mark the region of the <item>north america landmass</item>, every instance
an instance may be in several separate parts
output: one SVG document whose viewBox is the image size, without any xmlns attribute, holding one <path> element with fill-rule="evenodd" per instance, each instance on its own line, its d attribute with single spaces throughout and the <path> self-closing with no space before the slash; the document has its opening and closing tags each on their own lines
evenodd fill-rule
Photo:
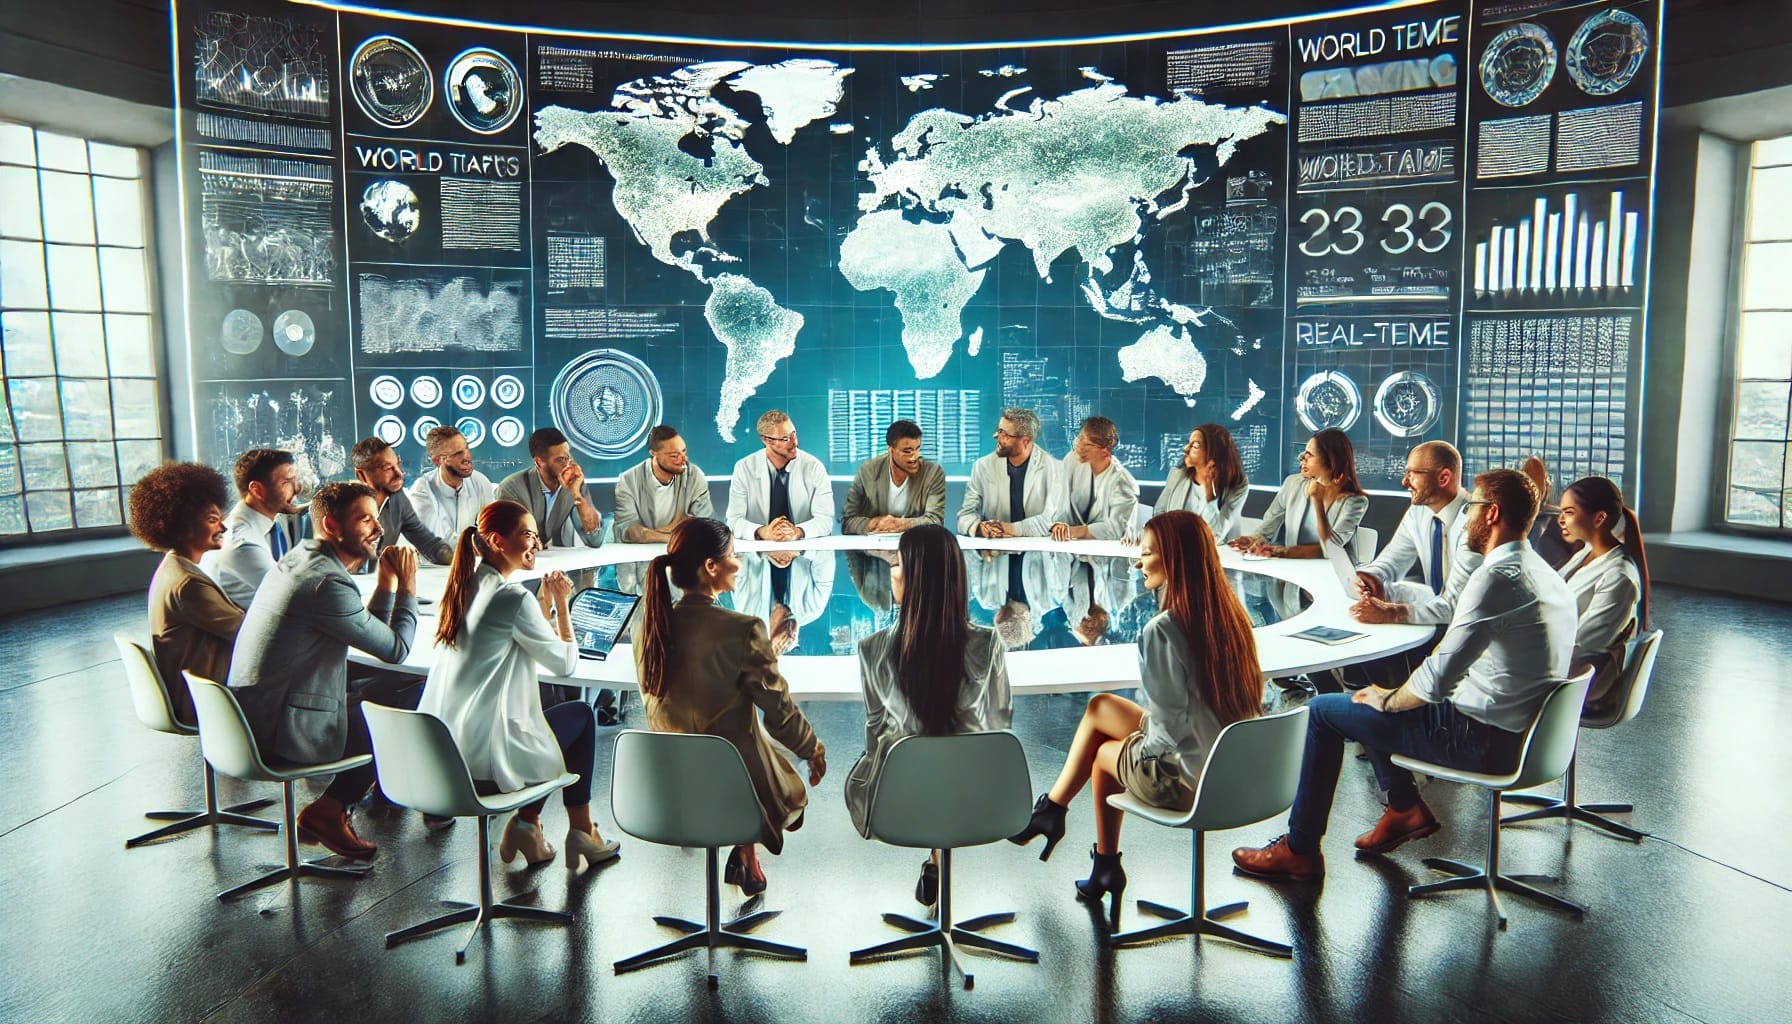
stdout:
<svg viewBox="0 0 1792 1024">
<path fill-rule="evenodd" d="M 855 290 L 887 290 L 902 320 L 902 345 L 918 379 L 932 379 L 948 365 L 962 340 L 976 356 L 982 332 L 965 333 L 963 312 L 982 287 L 990 265 L 1010 244 L 1023 247 L 1044 282 L 1060 257 L 1073 252 L 1084 276 L 1077 289 L 1090 309 L 1107 319 L 1139 325 L 1138 339 L 1116 352 L 1124 381 L 1159 380 L 1192 405 L 1207 380 L 1207 350 L 1241 342 L 1230 321 L 1213 308 L 1183 306 L 1157 294 L 1142 243 L 1149 226 L 1181 212 L 1244 142 L 1287 122 L 1284 114 L 1263 106 L 1231 107 L 1180 94 L 1168 99 L 1136 95 L 1093 68 L 1083 68 L 1088 85 L 1053 98 L 1031 97 L 1025 85 L 1009 91 L 989 111 L 974 115 L 938 108 L 920 111 L 891 139 L 870 146 L 858 167 L 868 188 L 860 194 L 858 218 L 841 242 L 837 270 Z M 613 176 L 612 204 L 651 256 L 708 286 L 705 319 L 727 353 L 715 421 L 719 436 L 732 443 L 744 404 L 795 351 L 806 319 L 748 276 L 741 257 L 715 244 L 709 228 L 730 201 L 774 184 L 746 145 L 748 117 L 713 94 L 719 84 L 758 97 L 764 125 L 781 146 L 818 122 L 843 135 L 853 128 L 832 122 L 854 69 L 808 57 L 761 65 L 737 61 L 700 62 L 617 87 L 608 110 L 587 111 L 551 104 L 535 114 L 535 142 L 545 155 L 570 144 L 592 151 Z M 1114 264 L 1122 253 L 1132 254 L 1122 276 Z"/>
</svg>

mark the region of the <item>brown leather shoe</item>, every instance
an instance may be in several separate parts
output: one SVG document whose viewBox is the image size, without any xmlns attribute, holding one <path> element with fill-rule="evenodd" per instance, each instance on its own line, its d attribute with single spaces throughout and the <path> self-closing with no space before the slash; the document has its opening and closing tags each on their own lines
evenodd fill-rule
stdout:
<svg viewBox="0 0 1792 1024">
<path fill-rule="evenodd" d="M 1423 801 L 1419 801 L 1406 811 L 1398 811 L 1388 806 L 1374 828 L 1355 839 L 1355 849 L 1367 854 L 1381 854 L 1389 852 L 1409 841 L 1427 837 L 1437 832 L 1441 826 Z"/>
<path fill-rule="evenodd" d="M 331 815 L 314 803 L 303 809 L 297 817 L 297 833 L 300 841 L 309 844 L 321 844 L 337 855 L 360 860 L 371 860 L 377 851 L 377 844 L 360 838 L 354 831 L 344 813 Z"/>
<path fill-rule="evenodd" d="M 1324 857 L 1318 852 L 1304 855 L 1292 851 L 1285 835 L 1276 838 L 1262 848 L 1240 847 L 1231 852 L 1236 870 L 1242 874 L 1270 880 L 1313 881 L 1321 879 L 1324 874 Z"/>
</svg>

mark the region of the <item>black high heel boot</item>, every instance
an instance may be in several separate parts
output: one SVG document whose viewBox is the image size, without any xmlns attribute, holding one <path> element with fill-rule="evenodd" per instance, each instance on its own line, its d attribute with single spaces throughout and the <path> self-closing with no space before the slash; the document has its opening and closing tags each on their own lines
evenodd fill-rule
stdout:
<svg viewBox="0 0 1792 1024">
<path fill-rule="evenodd" d="M 1043 836 L 1047 839 L 1039 858 L 1042 862 L 1048 860 L 1055 847 L 1064 835 L 1067 807 L 1058 805 L 1051 801 L 1048 793 L 1039 797 L 1033 809 L 1031 819 L 1026 828 L 1009 838 L 1010 843 L 1025 845 L 1035 836 Z"/>
<path fill-rule="evenodd" d="M 1113 897 L 1113 906 L 1117 911 L 1127 880 L 1121 863 L 1121 853 L 1101 854 L 1092 845 L 1091 852 L 1093 865 L 1090 877 L 1076 882 L 1076 888 L 1080 898 L 1099 903 L 1104 896 L 1111 893 Z"/>
</svg>

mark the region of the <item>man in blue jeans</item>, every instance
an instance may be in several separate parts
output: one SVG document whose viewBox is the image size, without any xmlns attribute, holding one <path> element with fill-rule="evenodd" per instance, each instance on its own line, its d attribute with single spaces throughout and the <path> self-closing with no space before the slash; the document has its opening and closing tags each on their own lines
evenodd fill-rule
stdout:
<svg viewBox="0 0 1792 1024">
<path fill-rule="evenodd" d="M 1368 687 L 1353 694 L 1325 694 L 1312 699 L 1299 789 L 1290 814 L 1288 833 L 1260 848 L 1242 847 L 1232 853 L 1241 873 L 1268 879 L 1310 881 L 1324 876 L 1324 860 L 1319 846 L 1329 817 L 1347 740 L 1362 742 L 1389 801 L 1377 826 L 1355 839 L 1356 850 L 1377 855 L 1438 831 L 1438 821 L 1420 797 L 1410 773 L 1392 764 L 1392 755 L 1407 755 L 1461 769 L 1484 772 L 1507 772 L 1517 763 L 1524 734 L 1547 695 L 1568 678 L 1578 614 L 1568 587 L 1525 540 L 1541 504 L 1533 484 L 1517 471 L 1497 470 L 1479 475 L 1466 506 L 1468 547 L 1485 558 L 1461 590 L 1447 631 L 1432 655 L 1399 688 Z"/>
</svg>

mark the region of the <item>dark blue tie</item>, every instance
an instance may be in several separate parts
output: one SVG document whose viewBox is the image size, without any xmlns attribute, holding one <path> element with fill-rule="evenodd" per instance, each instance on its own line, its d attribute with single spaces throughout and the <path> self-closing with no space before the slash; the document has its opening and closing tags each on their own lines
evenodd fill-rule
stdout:
<svg viewBox="0 0 1792 1024">
<path fill-rule="evenodd" d="M 1432 522 L 1431 541 L 1431 574 L 1430 585 L 1434 594 L 1441 594 L 1444 583 L 1443 545 L 1444 535 L 1441 519 L 1434 517 Z"/>
<path fill-rule="evenodd" d="M 279 561 L 288 550 L 287 538 L 277 522 L 269 531 L 270 548 L 274 560 Z"/>
</svg>

